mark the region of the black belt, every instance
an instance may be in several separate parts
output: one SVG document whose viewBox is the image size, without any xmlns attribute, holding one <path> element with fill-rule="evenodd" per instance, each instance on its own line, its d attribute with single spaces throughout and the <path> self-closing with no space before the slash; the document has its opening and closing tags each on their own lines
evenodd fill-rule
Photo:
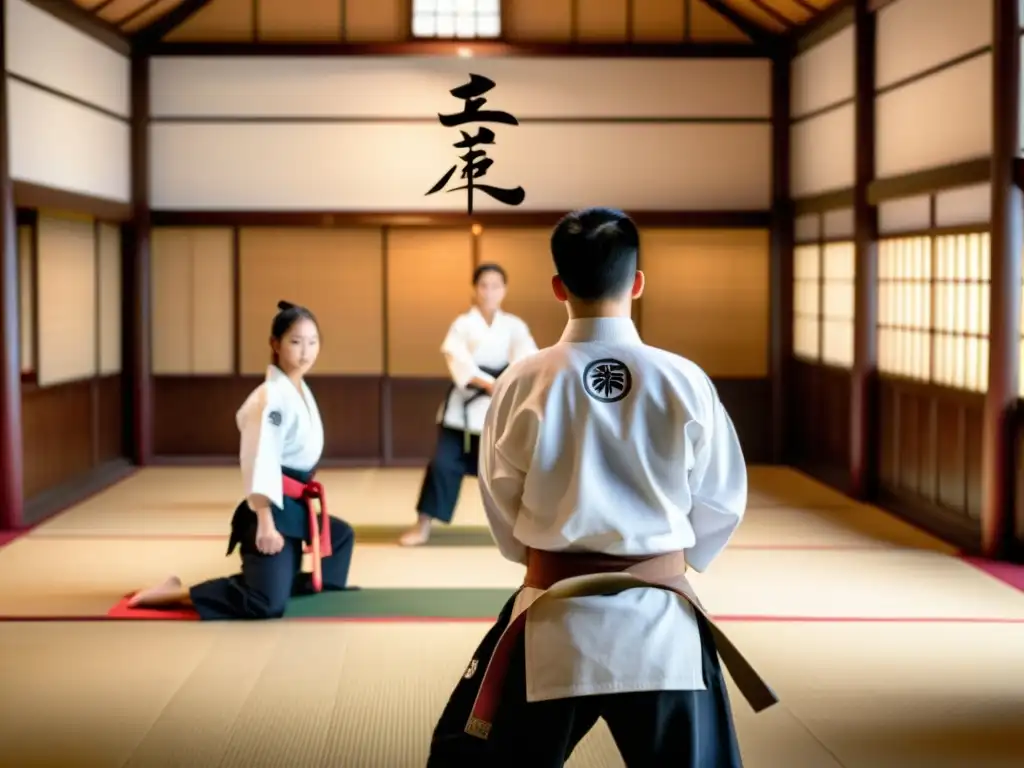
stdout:
<svg viewBox="0 0 1024 768">
<path fill-rule="evenodd" d="M 469 405 L 482 397 L 489 396 L 486 391 L 475 386 L 468 387 L 473 393 L 471 396 L 463 400 L 463 418 L 464 452 L 469 454 L 471 445 L 471 437 L 468 427 L 468 413 Z M 482 366 L 478 366 L 481 371 L 497 379 L 507 368 L 508 364 L 500 368 L 490 368 Z M 457 388 L 454 382 L 446 394 L 442 419 L 443 421 L 443 413 L 447 410 L 451 397 Z"/>
</svg>

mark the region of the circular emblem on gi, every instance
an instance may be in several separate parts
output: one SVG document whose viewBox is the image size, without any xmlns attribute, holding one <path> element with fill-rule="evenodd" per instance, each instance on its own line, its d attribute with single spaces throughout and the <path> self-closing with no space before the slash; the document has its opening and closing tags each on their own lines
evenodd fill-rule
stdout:
<svg viewBox="0 0 1024 768">
<path fill-rule="evenodd" d="M 268 418 L 269 422 L 274 426 L 280 426 L 282 421 L 282 413 L 278 410 L 274 410 L 269 413 Z"/>
<path fill-rule="evenodd" d="M 583 371 L 583 380 L 586 393 L 592 398 L 600 402 L 609 403 L 620 401 L 628 395 L 632 387 L 632 378 L 630 370 L 625 364 L 618 360 L 610 358 L 605 358 L 590 362 Z"/>
</svg>

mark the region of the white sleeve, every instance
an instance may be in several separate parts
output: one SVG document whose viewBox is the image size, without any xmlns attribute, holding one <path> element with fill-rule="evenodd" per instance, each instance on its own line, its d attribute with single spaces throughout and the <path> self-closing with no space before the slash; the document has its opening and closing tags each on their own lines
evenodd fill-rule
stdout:
<svg viewBox="0 0 1024 768">
<path fill-rule="evenodd" d="M 517 323 L 513 332 L 509 363 L 510 365 L 537 352 L 538 349 L 527 324 L 524 322 Z"/>
<path fill-rule="evenodd" d="M 509 379 L 503 378 L 499 382 L 487 413 L 480 440 L 479 485 L 484 508 L 492 534 L 501 554 L 508 560 L 526 565 L 527 548 L 514 537 L 514 530 L 520 507 L 526 476 L 536 439 L 537 423 L 531 412 L 525 410 L 517 411 L 508 389 Z"/>
<path fill-rule="evenodd" d="M 705 424 L 695 452 L 695 462 L 690 474 L 690 485 L 692 500 L 690 519 L 696 538 L 695 544 L 687 552 L 687 563 L 698 572 L 703 572 L 725 548 L 743 519 L 747 501 L 747 470 L 739 440 L 729 416 L 709 381 L 711 392 L 711 411 Z"/>
<path fill-rule="evenodd" d="M 463 330 L 457 319 L 450 327 L 441 347 L 441 351 L 445 357 L 451 378 L 457 387 L 464 388 L 474 377 L 489 382 L 495 381 L 493 377 L 483 372 L 476 364 L 466 342 Z"/>
<path fill-rule="evenodd" d="M 283 481 L 281 460 L 288 415 L 278 402 L 271 387 L 262 386 L 243 406 L 237 417 L 240 434 L 240 462 L 245 496 L 252 510 L 270 503 L 279 508 L 283 507 Z"/>
</svg>

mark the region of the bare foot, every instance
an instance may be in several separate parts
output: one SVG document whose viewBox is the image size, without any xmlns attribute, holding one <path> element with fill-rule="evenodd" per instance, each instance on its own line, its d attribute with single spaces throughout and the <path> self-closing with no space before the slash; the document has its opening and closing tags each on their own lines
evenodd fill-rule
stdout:
<svg viewBox="0 0 1024 768">
<path fill-rule="evenodd" d="M 176 576 L 171 576 L 159 585 L 140 591 L 131 596 L 127 602 L 128 607 L 134 607 L 172 604 L 187 601 L 188 593 L 183 587 L 181 580 Z"/>
<path fill-rule="evenodd" d="M 401 536 L 399 540 L 399 544 L 406 547 L 421 546 L 429 541 L 431 530 L 431 522 L 429 518 L 425 520 L 421 519 Z"/>
</svg>

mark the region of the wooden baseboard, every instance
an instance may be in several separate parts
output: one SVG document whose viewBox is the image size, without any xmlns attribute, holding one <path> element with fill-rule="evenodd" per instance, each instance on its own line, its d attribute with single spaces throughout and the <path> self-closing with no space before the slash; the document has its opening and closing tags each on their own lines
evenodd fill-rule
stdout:
<svg viewBox="0 0 1024 768">
<path fill-rule="evenodd" d="M 434 452 L 437 430 L 435 422 L 438 408 L 450 386 L 450 380 L 438 378 L 395 378 L 375 376 L 314 376 L 308 381 L 319 405 L 325 428 L 324 466 L 424 466 Z M 154 378 L 154 450 L 164 465 L 180 459 L 184 465 L 213 464 L 231 457 L 231 463 L 237 462 L 238 434 L 233 415 L 261 378 L 257 377 L 227 376 L 158 376 Z M 732 419 L 749 463 L 771 462 L 771 381 L 766 378 L 712 379 Z"/>
<path fill-rule="evenodd" d="M 980 523 L 958 512 L 924 500 L 912 494 L 901 494 L 882 489 L 875 502 L 879 506 L 930 534 L 937 537 L 958 548 L 966 554 L 973 555 L 981 555 L 981 532 Z"/>
<path fill-rule="evenodd" d="M 75 478 L 40 493 L 26 501 L 24 510 L 23 525 L 27 527 L 38 524 L 70 507 L 82 502 L 132 475 L 136 468 L 125 458 L 108 461 Z"/>
</svg>

